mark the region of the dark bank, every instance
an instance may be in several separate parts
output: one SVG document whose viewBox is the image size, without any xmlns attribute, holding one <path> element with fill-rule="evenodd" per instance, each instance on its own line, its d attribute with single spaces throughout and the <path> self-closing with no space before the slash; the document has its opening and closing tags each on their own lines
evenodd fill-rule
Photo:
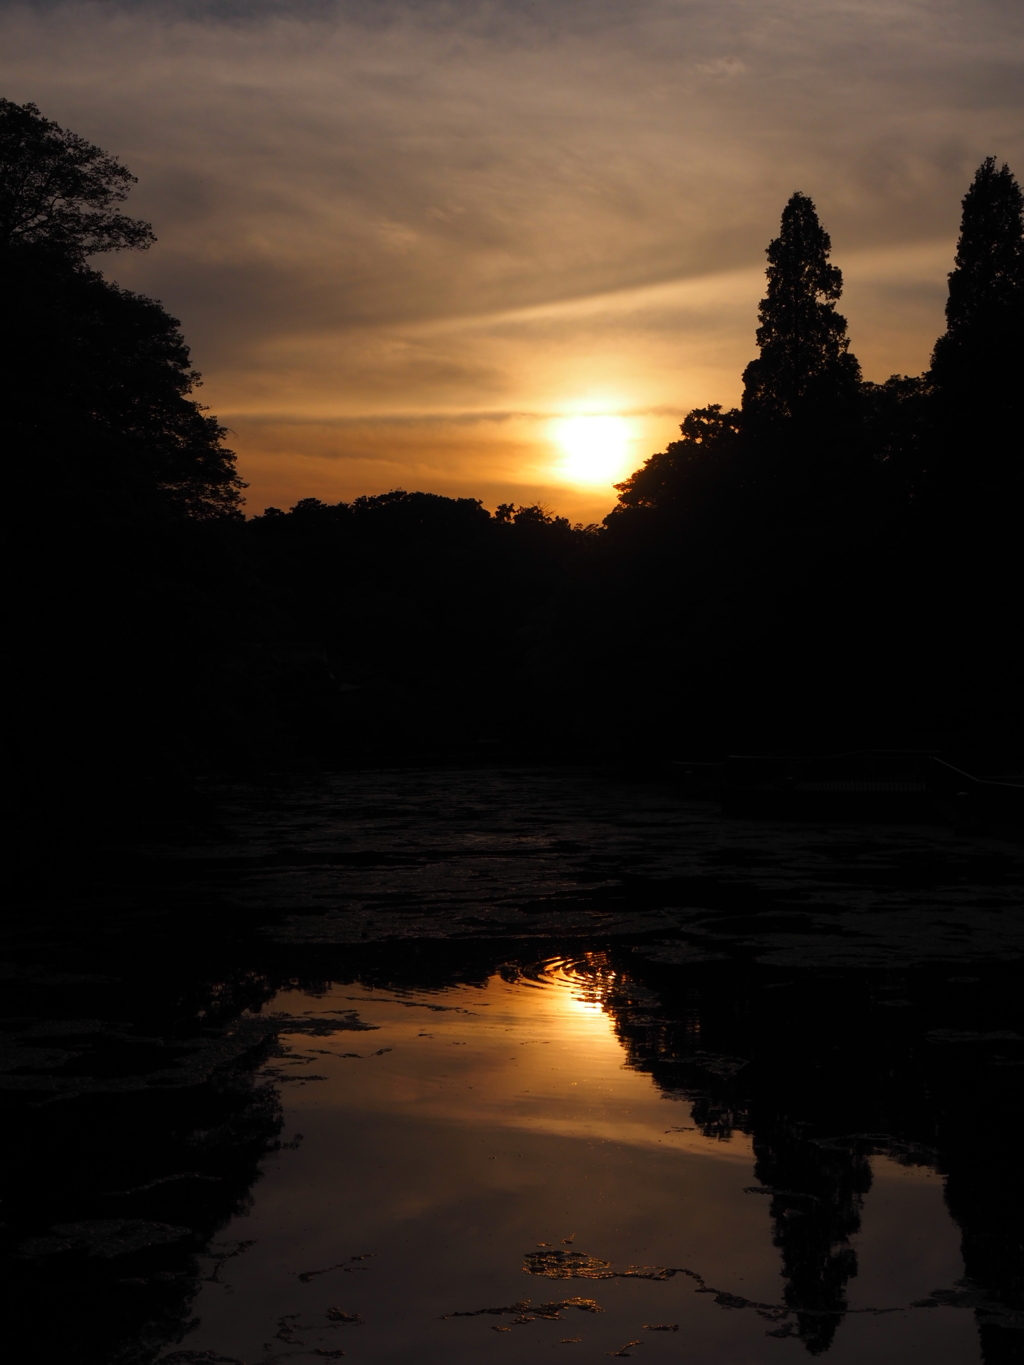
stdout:
<svg viewBox="0 0 1024 1365">
<path fill-rule="evenodd" d="M 563 1348 L 594 1357 L 686 1351 L 708 1362 L 803 1358 L 1005 1362 L 1021 1358 L 1024 1318 L 1019 1155 L 1022 753 L 1019 646 L 1021 455 L 1015 379 L 1024 358 L 1024 233 L 1017 180 L 988 158 L 968 189 L 944 332 L 926 375 L 864 382 L 836 306 L 843 284 L 811 199 L 795 193 L 768 250 L 768 286 L 741 409 L 690 412 L 677 441 L 619 486 L 619 505 L 601 527 L 574 525 L 549 510 L 401 491 L 242 518 L 242 485 L 222 426 L 195 401 L 198 377 L 175 319 L 92 268 L 97 252 L 148 247 L 151 229 L 119 211 L 132 179 L 120 163 L 25 105 L 0 102 L 0 252 L 5 440 L 15 489 L 8 520 L 14 701 L 9 714 L 11 863 L 20 876 L 4 925 L 5 1271 L 40 1360 L 150 1365 L 336 1358 L 453 1360 Z"/>
</svg>

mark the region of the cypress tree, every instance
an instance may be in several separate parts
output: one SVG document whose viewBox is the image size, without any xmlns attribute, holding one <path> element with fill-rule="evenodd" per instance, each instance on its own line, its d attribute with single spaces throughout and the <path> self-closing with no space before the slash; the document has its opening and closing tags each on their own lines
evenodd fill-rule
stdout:
<svg viewBox="0 0 1024 1365">
<path fill-rule="evenodd" d="M 991 156 L 981 164 L 963 201 L 963 216 L 946 309 L 947 330 L 935 344 L 930 375 L 938 421 L 936 444 L 942 456 L 938 481 L 947 497 L 960 504 L 988 504 L 993 511 L 1010 493 L 1020 494 L 1022 451 L 1019 393 L 1024 373 L 1024 195 L 1007 165 L 999 167 Z"/>
<path fill-rule="evenodd" d="M 767 294 L 760 304 L 757 340 L 761 355 L 745 368 L 742 407 L 744 428 L 756 446 L 772 448 L 784 445 L 795 453 L 830 445 L 846 434 L 856 412 L 860 370 L 856 358 L 849 350 L 846 319 L 835 310 L 842 291 L 842 272 L 828 261 L 832 242 L 821 225 L 812 199 L 798 192 L 792 195 L 782 214 L 780 235 L 768 244 Z"/>
</svg>

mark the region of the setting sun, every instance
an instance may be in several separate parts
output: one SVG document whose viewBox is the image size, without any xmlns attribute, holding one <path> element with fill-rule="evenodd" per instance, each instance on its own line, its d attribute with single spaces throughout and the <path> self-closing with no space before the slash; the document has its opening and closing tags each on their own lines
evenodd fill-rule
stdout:
<svg viewBox="0 0 1024 1365">
<path fill-rule="evenodd" d="M 632 433 L 629 421 L 623 417 L 608 415 L 583 415 L 560 419 L 554 426 L 554 438 L 565 454 L 560 469 L 572 483 L 590 485 L 609 485 L 629 474 L 628 450 Z"/>
</svg>

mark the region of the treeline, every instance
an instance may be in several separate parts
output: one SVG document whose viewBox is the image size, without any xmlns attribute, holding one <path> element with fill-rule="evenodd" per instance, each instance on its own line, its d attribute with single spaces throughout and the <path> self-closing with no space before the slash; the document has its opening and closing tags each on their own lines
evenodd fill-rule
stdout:
<svg viewBox="0 0 1024 1365">
<path fill-rule="evenodd" d="M 677 671 L 671 732 L 680 738 L 698 716 L 720 741 L 757 747 L 873 743 L 1010 749 L 1021 744 L 1020 628 L 1024 494 L 1021 383 L 1024 368 L 1024 199 L 1012 173 L 989 157 L 979 168 L 967 193 L 946 311 L 947 325 L 925 374 L 864 382 L 837 306 L 843 283 L 811 200 L 795 193 L 783 211 L 780 234 L 768 246 L 767 292 L 759 310 L 758 357 L 744 370 L 742 406 L 726 412 L 717 404 L 688 414 L 677 440 L 620 485 L 619 505 L 606 521 L 608 548 L 622 570 L 621 610 L 633 609 L 632 624 L 642 656 Z"/>
<path fill-rule="evenodd" d="M 823 747 L 842 744 L 1019 745 L 1022 447 L 1018 409 L 1024 358 L 1024 236 L 1021 192 L 1009 169 L 985 160 L 968 191 L 943 333 L 926 375 L 864 382 L 837 305 L 843 284 L 811 199 L 794 194 L 768 251 L 768 287 L 740 408 L 691 411 L 678 439 L 620 485 L 618 505 L 600 528 L 576 526 L 540 507 L 484 509 L 478 501 L 398 491 L 330 506 L 312 499 L 244 521 L 241 483 L 222 428 L 195 399 L 198 380 L 178 325 L 156 302 L 119 288 L 86 263 L 99 251 L 148 248 L 152 229 L 120 212 L 133 178 L 119 162 L 28 106 L 0 100 L 0 382 L 9 485 L 10 609 L 16 684 L 12 746 L 21 803 L 83 805 L 100 786 L 151 797 L 194 771 L 465 756 L 663 756 L 740 747 Z"/>
<path fill-rule="evenodd" d="M 926 374 L 865 382 L 837 307 L 843 282 L 811 199 L 798 192 L 784 208 L 779 236 L 771 242 L 755 359 L 746 367 L 740 408 L 696 408 L 683 421 L 680 438 L 618 486 L 618 505 L 600 528 L 574 527 L 537 509 L 500 508 L 493 519 L 476 503 L 397 493 L 331 508 L 307 499 L 286 515 L 274 509 L 246 524 L 245 541 L 266 582 L 289 594 L 281 618 L 319 642 L 376 721 L 342 726 L 347 739 L 377 752 L 410 744 L 499 744 L 518 752 L 657 755 L 771 748 L 817 749 L 857 744 L 946 748 L 960 754 L 1018 749 L 1022 743 L 1020 618 L 1024 466 L 1019 398 L 1024 361 L 1024 199 L 1011 171 L 987 158 L 967 191 L 944 332 Z"/>
<path fill-rule="evenodd" d="M 305 498 L 287 514 L 273 508 L 242 526 L 236 541 L 240 555 L 262 583 L 275 625 L 264 639 L 258 669 L 275 694 L 278 719 L 296 753 L 310 760 L 342 761 L 402 757 L 489 757 L 506 752 L 558 755 L 573 750 L 571 735 L 557 741 L 543 706 L 553 684 L 548 662 L 548 635 L 576 629 L 565 617 L 567 587 L 578 576 L 586 577 L 596 529 L 578 527 L 538 506 L 500 506 L 492 517 L 477 500 L 398 491 L 331 506 Z"/>
</svg>

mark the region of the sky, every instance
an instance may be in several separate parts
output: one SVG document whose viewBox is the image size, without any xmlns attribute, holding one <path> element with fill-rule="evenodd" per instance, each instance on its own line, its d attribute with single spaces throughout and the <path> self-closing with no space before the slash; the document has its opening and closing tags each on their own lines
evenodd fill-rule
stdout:
<svg viewBox="0 0 1024 1365">
<path fill-rule="evenodd" d="M 230 430 L 252 514 L 311 495 L 331 502 L 400 487 L 515 504 L 538 502 L 575 520 L 599 520 L 615 503 L 613 484 L 670 441 L 690 407 L 739 401 L 741 369 L 752 357 L 766 246 L 794 189 L 814 198 L 846 285 L 841 307 L 866 378 L 922 371 L 939 331 L 963 194 L 979 161 L 991 153 L 1024 176 L 1024 7 L 1019 0 L 300 0 L 124 0 L 108 3 L 0 0 L 0 90 L 113 152 L 139 177 L 127 210 L 152 222 L 159 241 L 149 252 L 97 259 L 110 278 L 159 299 L 179 319 L 205 382 L 198 395 Z"/>
</svg>

